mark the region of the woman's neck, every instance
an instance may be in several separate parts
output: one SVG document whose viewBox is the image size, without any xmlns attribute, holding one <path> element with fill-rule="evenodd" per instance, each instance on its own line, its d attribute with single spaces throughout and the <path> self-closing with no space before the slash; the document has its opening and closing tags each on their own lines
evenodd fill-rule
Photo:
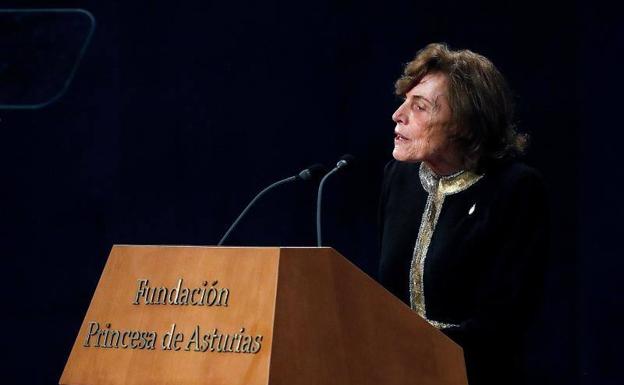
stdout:
<svg viewBox="0 0 624 385">
<path fill-rule="evenodd" d="M 452 175 L 464 170 L 460 162 L 437 162 L 423 161 L 437 176 L 442 177 Z"/>
</svg>

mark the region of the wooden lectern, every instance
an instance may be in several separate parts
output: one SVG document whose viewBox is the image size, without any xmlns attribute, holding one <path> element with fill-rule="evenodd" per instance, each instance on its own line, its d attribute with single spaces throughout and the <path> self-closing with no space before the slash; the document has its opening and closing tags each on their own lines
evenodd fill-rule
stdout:
<svg viewBox="0 0 624 385">
<path fill-rule="evenodd" d="M 408 384 L 467 385 L 462 349 L 421 318 L 403 303 L 331 248 L 254 248 L 143 246 L 114 246 L 104 270 L 60 380 L 60 384 L 81 385 L 238 384 L 243 385 Z"/>
</svg>

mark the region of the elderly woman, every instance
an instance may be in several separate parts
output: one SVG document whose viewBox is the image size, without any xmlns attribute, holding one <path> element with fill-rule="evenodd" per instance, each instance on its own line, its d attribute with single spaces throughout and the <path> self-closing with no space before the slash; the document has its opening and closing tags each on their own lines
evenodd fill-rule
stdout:
<svg viewBox="0 0 624 385">
<path fill-rule="evenodd" d="M 379 275 L 381 283 L 432 325 L 438 328 L 464 348 L 470 385 L 522 383 L 521 350 L 523 330 L 540 291 L 539 283 L 547 246 L 547 212 L 543 182 L 534 170 L 516 160 L 525 148 L 527 138 L 514 130 L 512 101 L 504 78 L 487 58 L 467 50 L 453 51 L 441 44 L 430 44 L 419 52 L 396 83 L 396 93 L 404 99 L 391 118 L 396 122 L 393 158 L 385 170 L 380 209 L 381 229 L 381 258 Z"/>
</svg>

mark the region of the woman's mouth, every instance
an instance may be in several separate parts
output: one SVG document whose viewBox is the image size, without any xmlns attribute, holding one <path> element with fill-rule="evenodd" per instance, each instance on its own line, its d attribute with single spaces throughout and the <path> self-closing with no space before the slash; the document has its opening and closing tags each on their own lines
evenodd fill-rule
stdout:
<svg viewBox="0 0 624 385">
<path fill-rule="evenodd" d="M 409 139 L 405 137 L 396 132 L 395 133 L 395 139 L 394 137 L 395 142 L 401 142 L 406 141 Z"/>
</svg>

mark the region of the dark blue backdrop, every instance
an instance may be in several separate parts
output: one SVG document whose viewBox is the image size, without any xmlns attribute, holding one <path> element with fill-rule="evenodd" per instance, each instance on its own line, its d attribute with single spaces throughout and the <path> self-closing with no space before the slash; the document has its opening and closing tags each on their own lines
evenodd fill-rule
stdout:
<svg viewBox="0 0 624 385">
<path fill-rule="evenodd" d="M 542 171 L 548 184 L 552 207 L 553 257 L 549 264 L 544 305 L 531 330 L 527 368 L 534 383 L 573 384 L 619 384 L 622 311 L 620 276 L 623 265 L 620 245 L 622 208 L 617 197 L 622 173 L 617 160 L 624 136 L 620 122 L 622 27 L 618 12 L 601 4 L 581 2 L 552 5 L 542 1 L 506 2 L 323 1 L 299 2 L 273 0 L 225 2 L 188 0 L 183 2 L 93 1 L 1 1 L 0 7 L 82 7 L 93 13 L 99 26 L 68 93 L 59 102 L 38 111 L 0 111 L 1 216 L 4 274 L 3 351 L 12 353 L 3 362 L 5 378 L 31 384 L 55 384 L 58 380 L 112 244 L 215 244 L 246 202 L 265 185 L 318 161 L 330 164 L 347 151 L 359 157 L 358 167 L 328 182 L 325 209 L 325 241 L 374 276 L 377 255 L 375 214 L 383 164 L 390 158 L 393 124 L 390 117 L 398 102 L 392 93 L 394 79 L 419 48 L 430 42 L 444 41 L 456 48 L 469 48 L 490 57 L 506 76 L 517 96 L 520 128 L 533 136 L 527 162 Z M 307 185 L 287 185 L 261 201 L 233 234 L 230 245 L 314 245 L 314 187 Z"/>
</svg>

